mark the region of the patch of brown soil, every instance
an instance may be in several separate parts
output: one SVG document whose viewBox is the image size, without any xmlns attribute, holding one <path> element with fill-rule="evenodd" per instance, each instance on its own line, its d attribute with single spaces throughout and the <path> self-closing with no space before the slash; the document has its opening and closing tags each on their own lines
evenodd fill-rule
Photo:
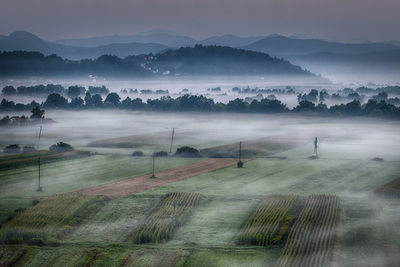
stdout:
<svg viewBox="0 0 400 267">
<path fill-rule="evenodd" d="M 161 171 L 155 174 L 157 178 L 150 178 L 151 174 L 144 175 L 135 177 L 125 180 L 102 185 L 81 190 L 82 193 L 92 195 L 123 196 L 143 191 L 158 186 L 192 177 L 236 164 L 238 160 L 234 158 L 209 158 L 211 159 L 202 160 L 198 162 L 181 166 L 174 168 Z"/>
</svg>

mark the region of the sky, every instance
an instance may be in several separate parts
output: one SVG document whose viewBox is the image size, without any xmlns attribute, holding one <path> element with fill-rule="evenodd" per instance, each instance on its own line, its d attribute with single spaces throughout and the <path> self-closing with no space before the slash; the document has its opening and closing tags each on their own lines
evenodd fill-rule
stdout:
<svg viewBox="0 0 400 267">
<path fill-rule="evenodd" d="M 0 34 L 7 35 L 16 30 L 23 30 L 31 32 L 45 39 L 49 40 L 119 34 L 123 35 L 130 34 L 156 29 L 167 29 L 199 39 L 214 35 L 229 34 L 235 34 L 240 36 L 277 34 L 323 38 L 328 40 L 357 42 L 366 40 L 373 41 L 400 40 L 400 0 L 0 0 Z"/>
</svg>

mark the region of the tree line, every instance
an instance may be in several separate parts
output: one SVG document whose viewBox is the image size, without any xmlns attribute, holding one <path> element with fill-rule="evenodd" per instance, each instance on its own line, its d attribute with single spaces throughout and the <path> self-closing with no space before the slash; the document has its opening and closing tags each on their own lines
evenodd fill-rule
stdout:
<svg viewBox="0 0 400 267">
<path fill-rule="evenodd" d="M 92 94 L 99 94 L 104 95 L 110 93 L 109 89 L 103 85 L 104 86 L 89 86 L 87 91 L 85 87 L 76 85 L 70 86 L 66 88 L 61 85 L 57 84 L 49 84 L 45 85 L 39 84 L 41 85 L 27 86 L 23 86 L 15 87 L 10 85 L 6 86 L 2 89 L 2 95 L 7 96 L 38 96 L 43 95 L 47 96 L 47 95 L 55 93 L 73 98 L 85 95 L 86 91 Z"/>
<path fill-rule="evenodd" d="M 291 109 L 279 100 L 266 98 L 249 102 L 239 98 L 232 100 L 227 103 L 216 102 L 211 98 L 200 95 L 199 96 L 186 94 L 177 98 L 173 98 L 166 96 L 156 99 L 149 99 L 145 102 L 140 98 L 133 98 L 127 97 L 122 100 L 120 96 L 115 92 L 107 94 L 104 99 L 100 94 L 91 94 L 88 90 L 83 98 L 77 97 L 70 100 L 58 93 L 53 93 L 47 96 L 46 100 L 40 104 L 34 101 L 27 104 L 17 103 L 4 99 L 0 102 L 0 111 L 31 110 L 36 107 L 51 109 L 70 109 L 74 110 L 93 109 L 116 109 L 162 111 L 179 112 L 183 111 L 204 112 L 227 112 L 250 113 L 306 113 L 323 115 L 344 116 L 376 116 L 393 117 L 400 118 L 400 108 L 383 100 L 369 99 L 367 103 L 362 104 L 359 100 L 355 99 L 345 104 L 337 104 L 329 107 L 322 102 L 317 103 L 299 98 L 299 104 Z"/>
</svg>

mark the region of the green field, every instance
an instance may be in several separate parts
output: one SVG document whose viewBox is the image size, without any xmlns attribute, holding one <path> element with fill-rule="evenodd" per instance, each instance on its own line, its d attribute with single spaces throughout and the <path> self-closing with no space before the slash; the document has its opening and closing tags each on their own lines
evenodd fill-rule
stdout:
<svg viewBox="0 0 400 267">
<path fill-rule="evenodd" d="M 150 158 L 135 158 L 130 156 L 114 154 L 94 155 L 83 158 L 62 160 L 46 163 L 41 166 L 41 184 L 43 188 L 43 192 L 36 192 L 38 182 L 37 178 L 38 172 L 37 166 L 28 166 L 8 169 L 0 171 L 0 207 L 5 206 L 1 211 L 0 223 L 7 219 L 13 212 L 17 208 L 29 206 L 33 199 L 38 199 L 45 196 L 49 196 L 53 194 L 76 191 L 85 188 L 149 173 L 152 167 Z M 161 158 L 157 160 L 156 170 L 161 170 L 194 162 L 198 159 L 170 158 Z"/>
<path fill-rule="evenodd" d="M 316 192 L 329 194 L 329 193 L 341 195 L 356 194 L 370 192 L 383 184 L 396 178 L 399 174 L 399 170 L 396 164 L 389 162 L 376 163 L 369 160 L 362 160 L 352 161 L 336 159 L 332 160 L 328 159 L 322 159 L 317 161 L 313 161 L 306 159 L 292 159 L 288 158 L 287 160 L 275 159 L 256 159 L 245 163 L 245 167 L 241 169 L 235 168 L 226 168 L 202 175 L 186 180 L 180 181 L 146 191 L 140 194 L 152 194 L 157 195 L 173 191 L 192 192 L 196 192 L 207 195 L 227 196 L 238 195 L 244 195 L 259 196 L 276 193 L 287 194 L 308 195 Z"/>
<path fill-rule="evenodd" d="M 126 266 L 162 266 L 166 262 L 170 262 L 171 266 L 240 266 L 248 262 L 253 266 L 273 266 L 282 251 L 282 246 L 269 246 L 261 250 L 250 246 L 243 248 L 237 245 L 237 239 L 243 227 L 264 197 L 276 192 L 305 196 L 314 192 L 339 194 L 347 204 L 347 196 L 354 195 L 353 203 L 359 203 L 357 195 L 372 191 L 398 175 L 396 166 L 388 162 L 372 162 L 368 160 L 351 161 L 323 159 L 316 161 L 298 158 L 289 159 L 261 158 L 245 162 L 245 168 L 230 167 L 159 187 L 126 197 L 112 197 L 106 200 L 90 218 L 84 218 L 71 226 L 72 230 L 58 239 L 54 237 L 54 233 L 63 231 L 63 223 L 53 224 L 53 228 L 47 227 L 50 238 L 45 239 L 64 244 L 59 248 L 48 248 L 40 250 L 27 246 L 24 253 L 16 252 L 9 258 L 21 257 L 18 262 L 34 266 L 38 266 L 45 261 L 51 264 L 60 264 L 67 260 L 67 256 L 57 256 L 71 253 L 75 256 L 65 265 L 74 266 L 93 261 L 95 265 L 120 264 L 125 261 Z M 96 155 L 85 158 L 53 162 L 43 165 L 43 193 L 39 193 L 34 190 L 36 185 L 35 168 L 31 166 L 1 172 L 3 179 L 1 204 L 5 207 L 3 220 L 13 213 L 13 209 L 30 206 L 32 199 L 38 199 L 58 193 L 74 191 L 95 185 L 115 181 L 149 172 L 149 158 L 136 158 L 120 155 Z M 170 192 L 194 192 L 202 194 L 204 198 L 200 207 L 196 208 L 189 221 L 179 228 L 168 242 L 148 248 L 140 248 L 144 245 L 135 245 L 130 241 L 136 228 L 156 206 L 162 196 Z M 374 243 L 382 235 L 384 228 L 380 229 L 371 226 L 368 232 L 362 227 L 354 231 L 360 235 L 351 238 L 362 241 L 363 246 L 352 246 L 353 240 L 344 240 L 350 247 L 342 257 L 352 251 L 360 255 L 373 252 L 379 257 L 383 249 Z M 183 159 L 171 158 L 159 160 L 158 169 L 190 163 L 197 159 Z M 356 213 L 349 209 L 343 223 L 350 224 L 359 219 Z M 6 231 L 10 223 L 17 223 L 14 219 L 4 225 L 2 232 Z M 74 212 L 70 206 L 65 208 L 70 211 L 69 220 Z M 113 246 L 120 246 L 125 253 L 116 250 Z M 45 177 L 58 176 L 54 181 Z M 32 208 L 40 208 L 40 204 Z"/>
</svg>

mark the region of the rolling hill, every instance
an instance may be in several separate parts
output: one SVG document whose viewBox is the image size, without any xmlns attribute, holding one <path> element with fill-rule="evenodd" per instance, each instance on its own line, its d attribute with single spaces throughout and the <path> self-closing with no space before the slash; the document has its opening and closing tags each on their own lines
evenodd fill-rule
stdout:
<svg viewBox="0 0 400 267">
<path fill-rule="evenodd" d="M 312 74 L 284 60 L 275 58 L 263 53 L 228 47 L 218 46 L 207 46 L 197 45 L 193 48 L 189 47 L 172 50 L 162 53 L 150 58 L 145 56 L 137 57 L 145 68 L 155 73 L 159 73 L 171 75 L 261 75 L 265 74 L 270 75 L 312 75 Z M 128 60 L 132 57 L 127 57 Z"/>
<path fill-rule="evenodd" d="M 90 75 L 111 76 L 125 76 L 130 77 L 147 76 L 151 75 L 156 76 L 206 75 L 296 75 L 312 77 L 311 73 L 291 64 L 290 62 L 284 60 L 271 57 L 269 55 L 258 52 L 219 46 L 207 46 L 197 45 L 192 48 L 188 47 L 175 50 L 170 50 L 155 55 L 151 54 L 121 58 L 109 55 L 104 55 L 96 59 L 70 60 L 59 57 L 55 55 L 46 56 L 37 52 L 28 52 L 20 51 L 0 53 L 0 74 L 4 76 L 28 75 L 39 76 L 63 75 L 74 76 L 86 76 Z"/>
</svg>

